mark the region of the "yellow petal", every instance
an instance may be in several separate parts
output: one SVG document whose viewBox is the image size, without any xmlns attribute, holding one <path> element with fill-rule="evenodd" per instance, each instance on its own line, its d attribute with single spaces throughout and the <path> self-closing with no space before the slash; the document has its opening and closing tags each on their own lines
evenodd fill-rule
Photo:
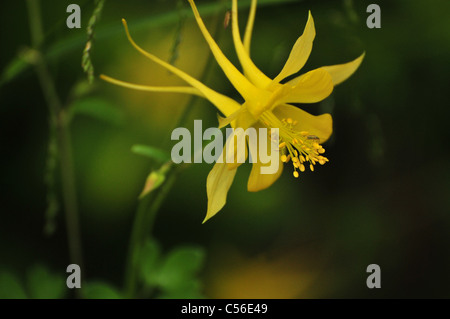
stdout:
<svg viewBox="0 0 450 319">
<path fill-rule="evenodd" d="M 257 0 L 252 0 L 248 19 L 244 36 L 244 46 L 247 53 L 250 56 L 251 39 L 255 17 L 257 4 Z"/>
<path fill-rule="evenodd" d="M 205 96 L 197 89 L 193 87 L 169 87 L 151 86 L 134 84 L 127 82 L 118 80 L 102 74 L 100 78 L 110 83 L 120 86 L 137 90 L 155 92 L 183 93 L 197 95 L 201 97 Z"/>
<path fill-rule="evenodd" d="M 245 74 L 250 80 L 255 85 L 260 88 L 264 88 L 268 86 L 273 81 L 269 78 L 263 72 L 259 70 L 250 58 L 248 53 L 243 45 L 239 30 L 238 24 L 237 5 L 237 0 L 232 0 L 232 29 L 233 39 L 237 55 L 241 64 Z"/>
<path fill-rule="evenodd" d="M 226 124 L 230 123 L 232 128 L 236 128 L 243 129 L 244 131 L 253 126 L 257 121 L 253 116 L 248 110 L 245 103 L 244 104 L 239 111 L 227 118 L 223 119 L 222 124 L 220 118 L 219 121 L 220 125 Z M 237 159 L 237 153 L 235 148 L 234 159 L 233 163 L 227 163 L 228 169 L 233 169 L 239 167 L 243 163 L 238 163 L 236 159 Z M 247 145 L 245 148 L 245 160 L 247 159 L 248 155 Z M 248 143 L 248 137 L 246 137 L 246 146 Z M 258 127 L 255 128 L 258 130 Z"/>
<path fill-rule="evenodd" d="M 216 214 L 223 208 L 226 203 L 226 199 L 228 191 L 234 179 L 237 169 L 229 170 L 226 163 L 216 163 L 213 168 L 210 172 L 207 178 L 207 185 L 208 207 L 206 216 L 203 222 L 205 222 Z"/>
<path fill-rule="evenodd" d="M 123 19 L 122 21 L 129 41 L 139 52 L 156 63 L 165 68 L 179 77 L 202 93 L 206 99 L 207 99 L 213 104 L 226 116 L 230 115 L 236 111 L 240 108 L 240 104 L 232 99 L 213 90 L 194 78 L 182 71 L 168 63 L 163 61 L 157 57 L 150 53 L 145 51 L 135 43 L 130 34 L 128 28 L 126 21 Z"/>
<path fill-rule="evenodd" d="M 298 39 L 294 45 L 291 51 L 287 61 L 280 73 L 273 81 L 277 83 L 281 81 L 285 78 L 293 74 L 298 72 L 305 64 L 308 59 L 310 54 L 312 50 L 313 41 L 315 37 L 315 32 L 314 21 L 310 11 L 308 20 L 303 33 Z"/>
<path fill-rule="evenodd" d="M 243 136 L 238 131 L 234 131 L 234 135 L 228 136 L 226 145 L 224 148 L 224 154 L 227 154 L 225 158 L 227 159 L 226 162 L 229 170 L 238 168 L 241 165 L 247 160 L 248 156 L 248 151 L 247 144 L 248 146 L 249 136 L 244 136 L 245 140 L 244 141 L 244 150 L 245 152 L 243 158 L 241 158 L 239 151 L 242 151 L 238 145 L 242 145 L 241 140 Z M 243 128 L 239 126 L 236 127 L 243 130 L 241 132 L 245 134 L 245 130 L 248 128 Z M 228 154 L 227 151 L 232 151 L 234 154 Z M 230 145 L 227 143 L 234 143 Z M 237 160 L 242 159 L 242 161 Z M 233 141 L 230 139 L 233 138 Z"/>
<path fill-rule="evenodd" d="M 247 188 L 249 192 L 256 192 L 265 189 L 269 187 L 280 177 L 284 166 L 280 159 L 279 162 L 279 167 L 278 171 L 274 174 L 261 174 L 261 166 L 269 166 L 269 164 L 263 164 L 259 162 L 253 163 L 251 172 L 249 177 L 248 182 Z"/>
<path fill-rule="evenodd" d="M 231 126 L 234 127 L 242 128 L 245 130 L 253 125 L 257 120 L 248 109 L 246 105 L 246 103 L 244 103 L 242 107 L 242 111 L 240 112 L 238 117 L 233 121 L 232 120 Z"/>
<path fill-rule="evenodd" d="M 260 134 L 258 129 L 258 138 L 256 142 L 258 145 L 258 149 L 254 144 L 253 147 L 249 145 L 250 152 L 252 157 L 258 160 L 252 164 L 252 169 L 248 181 L 247 187 L 248 191 L 252 192 L 256 192 L 265 189 L 269 187 L 280 177 L 283 170 L 283 164 L 280 159 L 279 155 L 278 144 L 276 150 L 272 150 L 272 147 L 270 138 L 267 138 L 267 150 L 271 156 L 273 151 L 277 152 L 278 160 L 279 165 L 277 171 L 273 174 L 261 174 L 261 167 L 267 167 L 271 165 L 271 162 L 264 164 L 262 163 L 259 157 L 259 136 Z M 260 124 L 255 126 L 260 127 Z M 254 151 L 258 150 L 258 152 Z"/>
<path fill-rule="evenodd" d="M 286 83 L 283 88 L 285 95 L 279 99 L 287 103 L 315 103 L 321 101 L 330 95 L 333 90 L 333 83 L 330 74 L 322 68 L 319 68 L 302 75 Z"/>
<path fill-rule="evenodd" d="M 292 105 L 285 104 L 279 106 L 272 111 L 274 115 L 280 119 L 287 118 L 291 118 L 297 122 L 296 126 L 293 127 L 297 131 L 303 131 L 307 132 L 312 135 L 319 137 L 321 144 L 328 140 L 332 133 L 332 119 L 331 115 L 327 113 L 317 116 L 312 115 L 299 108 Z"/>
<path fill-rule="evenodd" d="M 197 8 L 193 0 L 188 0 L 191 6 L 194 13 L 195 18 L 199 27 L 213 54 L 217 62 L 227 77 L 232 84 L 245 100 L 249 100 L 258 95 L 258 91 L 256 88 L 226 57 L 223 53 L 206 28 L 203 21 L 200 16 Z"/>
<path fill-rule="evenodd" d="M 219 123 L 218 128 L 221 129 L 224 127 L 225 127 L 230 124 L 237 119 L 237 118 L 245 109 L 246 108 L 242 107 L 241 108 L 232 114 L 227 117 L 223 117 L 218 114 L 218 121 Z"/>
<path fill-rule="evenodd" d="M 363 60 L 365 56 L 365 53 L 364 53 L 356 59 L 350 62 L 343 64 L 322 67 L 331 75 L 333 82 L 334 85 L 337 85 L 341 83 L 350 77 L 359 67 Z"/>
</svg>

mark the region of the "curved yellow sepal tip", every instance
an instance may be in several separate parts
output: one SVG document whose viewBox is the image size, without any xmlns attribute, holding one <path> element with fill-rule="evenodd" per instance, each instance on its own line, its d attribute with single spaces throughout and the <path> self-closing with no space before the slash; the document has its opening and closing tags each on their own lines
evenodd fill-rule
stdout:
<svg viewBox="0 0 450 319">
<path fill-rule="evenodd" d="M 202 220 L 202 224 L 203 224 L 211 218 L 213 216 L 208 217 L 207 215 L 203 221 Z"/>
<path fill-rule="evenodd" d="M 331 75 L 333 82 L 334 85 L 338 85 L 346 80 L 358 69 L 362 62 L 364 58 L 366 53 L 364 51 L 359 57 L 352 61 L 347 63 L 336 65 L 322 67 Z"/>
</svg>

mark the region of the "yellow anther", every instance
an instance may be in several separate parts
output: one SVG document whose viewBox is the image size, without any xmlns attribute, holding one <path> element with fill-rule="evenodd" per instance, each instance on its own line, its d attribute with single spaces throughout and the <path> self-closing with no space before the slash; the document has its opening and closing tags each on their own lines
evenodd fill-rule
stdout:
<svg viewBox="0 0 450 319">
<path fill-rule="evenodd" d="M 302 154 L 300 157 L 301 162 L 305 162 L 306 160 L 304 156 Z"/>
<path fill-rule="evenodd" d="M 302 164 L 301 163 L 299 168 L 301 172 L 304 172 L 305 170 L 305 166 Z"/>
<path fill-rule="evenodd" d="M 310 170 L 313 171 L 314 171 L 314 167 L 311 163 L 310 165 Z"/>
<path fill-rule="evenodd" d="M 293 174 L 294 177 L 297 178 L 299 177 L 299 173 L 296 171 L 294 171 Z"/>
<path fill-rule="evenodd" d="M 283 149 L 286 145 L 286 144 L 287 143 L 283 142 L 279 144 L 279 149 Z"/>
<path fill-rule="evenodd" d="M 310 156 L 306 155 L 306 161 L 309 161 L 309 157 Z"/>
<path fill-rule="evenodd" d="M 326 161 L 322 158 L 320 158 L 319 161 L 320 164 L 323 165 L 324 165 Z"/>
<path fill-rule="evenodd" d="M 293 122 L 294 121 L 290 118 L 286 118 L 288 119 L 286 120 L 288 124 L 292 124 Z"/>
<path fill-rule="evenodd" d="M 299 151 L 295 150 L 293 152 L 296 157 L 298 157 L 298 152 Z"/>
<path fill-rule="evenodd" d="M 321 149 L 321 147 L 316 141 L 314 144 L 313 142 L 313 147 L 316 149 Z"/>
<path fill-rule="evenodd" d="M 286 158 L 286 163 L 288 163 L 291 157 L 289 153 Z"/>
<path fill-rule="evenodd" d="M 281 157 L 281 161 L 285 163 L 287 162 L 287 156 L 286 155 L 282 155 Z"/>
<path fill-rule="evenodd" d="M 296 168 L 299 168 L 299 164 L 297 162 L 293 162 L 293 166 Z"/>
<path fill-rule="evenodd" d="M 322 154 L 326 151 L 325 150 L 323 147 L 321 148 L 317 151 L 321 154 Z"/>
<path fill-rule="evenodd" d="M 299 134 L 303 136 L 305 136 L 309 135 L 309 132 L 305 131 L 301 131 Z"/>
<path fill-rule="evenodd" d="M 296 157 L 293 157 L 292 160 L 294 163 L 298 163 L 299 161 L 300 160 Z"/>
<path fill-rule="evenodd" d="M 292 140 L 293 145 L 294 144 L 299 144 L 299 140 L 295 138 Z"/>
</svg>

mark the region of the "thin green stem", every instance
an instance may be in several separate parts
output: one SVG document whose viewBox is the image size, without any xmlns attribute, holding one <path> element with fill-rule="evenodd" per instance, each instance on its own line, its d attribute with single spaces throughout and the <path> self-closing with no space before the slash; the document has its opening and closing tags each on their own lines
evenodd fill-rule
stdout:
<svg viewBox="0 0 450 319">
<path fill-rule="evenodd" d="M 145 196 L 139 203 L 133 225 L 130 242 L 125 281 L 125 296 L 128 298 L 133 298 L 136 290 L 139 263 L 141 248 L 147 235 L 151 230 L 158 211 L 171 188 L 175 180 L 176 173 L 176 169 L 172 167 L 167 174 L 167 179 L 161 187 L 153 192 Z"/>
<path fill-rule="evenodd" d="M 54 128 L 57 135 L 61 171 L 62 187 L 62 192 L 66 218 L 67 235 L 69 250 L 70 262 L 78 265 L 83 268 L 81 239 L 79 227 L 78 212 L 74 170 L 72 156 L 72 151 L 69 121 L 63 108 L 52 77 L 47 65 L 39 49 L 44 37 L 43 32 L 39 0 L 27 0 L 27 5 L 30 24 L 30 30 L 33 48 L 30 52 L 31 60 L 34 64 L 38 79 L 48 106 L 50 118 L 50 128 Z"/>
<path fill-rule="evenodd" d="M 30 25 L 30 31 L 32 43 L 37 50 L 43 42 L 44 36 L 42 25 L 42 21 L 40 11 L 40 4 L 39 0 L 35 1 L 36 0 L 27 0 L 28 14 L 29 21 Z"/>
</svg>

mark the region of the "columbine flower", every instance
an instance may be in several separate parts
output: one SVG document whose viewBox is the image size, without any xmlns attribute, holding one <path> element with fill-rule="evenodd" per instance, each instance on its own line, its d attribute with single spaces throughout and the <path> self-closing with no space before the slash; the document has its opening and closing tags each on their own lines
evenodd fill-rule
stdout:
<svg viewBox="0 0 450 319">
<path fill-rule="evenodd" d="M 289 103 L 315 103 L 321 101 L 330 95 L 335 85 L 344 81 L 356 71 L 363 59 L 364 54 L 349 63 L 319 68 L 299 76 L 285 83 L 280 82 L 301 70 L 310 55 L 315 34 L 314 22 L 310 12 L 303 34 L 295 43 L 281 72 L 273 80 L 266 76 L 253 62 L 250 57 L 250 44 L 256 9 L 257 0 L 252 0 L 249 16 L 243 41 L 239 33 L 237 10 L 237 0 L 232 0 L 232 33 L 235 49 L 244 72 L 241 72 L 227 59 L 206 28 L 193 0 L 188 0 L 194 13 L 196 21 L 217 62 L 229 80 L 245 101 L 241 104 L 211 89 L 182 71 L 140 48 L 131 37 L 125 19 L 123 22 L 129 41 L 142 54 L 181 78 L 191 86 L 185 87 L 160 87 L 137 85 L 102 76 L 104 80 L 129 88 L 150 91 L 194 94 L 209 100 L 225 117 L 219 117 L 219 128 L 228 125 L 245 129 L 252 127 L 279 128 L 279 133 L 281 162 L 292 162 L 294 178 L 299 178 L 299 172 L 305 171 L 305 165 L 313 172 L 315 163 L 324 164 L 329 160 L 322 155 L 325 151 L 321 144 L 329 138 L 332 132 L 332 119 L 330 114 L 314 116 Z M 205 221 L 215 215 L 226 204 L 226 196 L 235 176 L 238 164 L 216 163 L 207 178 L 208 209 Z M 273 184 L 281 175 L 283 164 L 275 174 L 261 174 L 260 169 L 262 164 L 256 161 L 253 165 L 248 182 L 248 191 L 261 191 Z"/>
</svg>

